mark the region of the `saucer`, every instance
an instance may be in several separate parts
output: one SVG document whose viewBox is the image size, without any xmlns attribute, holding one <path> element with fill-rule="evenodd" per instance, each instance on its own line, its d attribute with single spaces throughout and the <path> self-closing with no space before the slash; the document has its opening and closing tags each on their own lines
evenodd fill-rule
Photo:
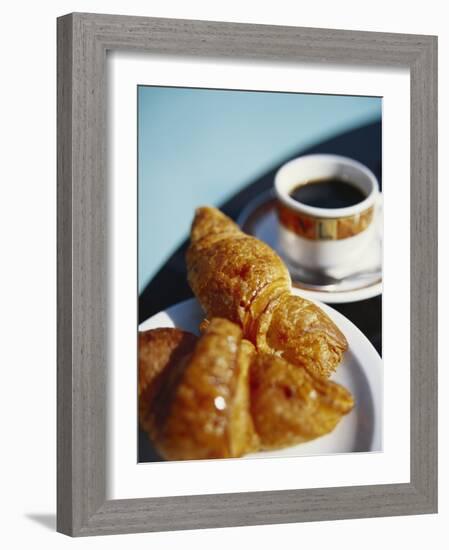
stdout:
<svg viewBox="0 0 449 550">
<path fill-rule="evenodd" d="M 360 301 L 382 294 L 382 241 L 383 237 L 382 214 L 382 204 L 381 199 L 377 206 L 379 210 L 376 219 L 376 230 L 373 234 L 373 239 L 359 259 L 356 265 L 351 265 L 350 271 L 342 269 L 335 269 L 324 272 L 314 272 L 307 269 L 302 266 L 293 264 L 279 249 L 278 238 L 278 220 L 276 210 L 276 199 L 272 190 L 261 194 L 256 198 L 249 202 L 236 220 L 244 232 L 254 236 L 268 244 L 282 257 L 288 268 L 292 279 L 293 286 L 301 290 L 301 294 L 312 299 L 318 300 L 328 303 L 344 303 Z"/>
</svg>

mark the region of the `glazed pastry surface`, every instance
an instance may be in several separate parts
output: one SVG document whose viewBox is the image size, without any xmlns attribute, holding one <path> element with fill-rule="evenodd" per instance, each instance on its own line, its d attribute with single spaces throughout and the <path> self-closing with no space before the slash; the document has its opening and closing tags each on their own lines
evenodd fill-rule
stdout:
<svg viewBox="0 0 449 550">
<path fill-rule="evenodd" d="M 313 374 L 329 377 L 341 361 L 343 352 L 347 349 L 346 339 L 334 323 L 321 309 L 311 302 L 298 296 L 290 294 L 285 294 L 273 303 L 272 310 L 261 316 L 260 329 L 256 339 L 258 349 L 267 352 L 275 352 L 291 363 L 304 367 Z"/>
<path fill-rule="evenodd" d="M 327 379 L 311 375 L 306 369 L 298 368 L 279 357 L 271 354 L 260 353 L 255 356 L 251 369 L 251 412 L 255 427 L 259 437 L 262 449 L 274 449 L 299 444 L 316 438 L 332 431 L 343 416 L 353 408 L 354 402 L 351 393 L 342 386 Z"/>
<path fill-rule="evenodd" d="M 246 338 L 252 322 L 257 319 L 270 300 L 285 290 L 289 290 L 291 285 L 288 270 L 274 251 L 266 244 L 241 232 L 238 226 L 218 210 L 211 208 L 199 208 L 196 214 L 191 233 L 191 243 L 187 252 L 187 263 L 188 281 L 209 318 L 220 316 L 239 324 L 244 328 Z"/>
<path fill-rule="evenodd" d="M 287 268 L 279 256 L 267 244 L 242 232 L 236 224 L 217 209 L 209 207 L 197 208 L 191 231 L 191 242 L 186 255 L 189 284 L 209 319 L 216 316 L 224 317 L 240 325 L 246 338 L 254 344 L 259 351 L 276 353 L 296 365 L 307 368 L 311 373 L 328 376 L 336 369 L 348 344 L 345 337 L 332 321 L 318 306 L 307 300 L 291 294 L 291 281 Z"/>
<path fill-rule="evenodd" d="M 197 337 L 189 332 L 174 328 L 159 328 L 138 333 L 138 387 L 139 409 L 139 419 L 143 429 L 149 432 L 153 430 L 154 419 L 153 408 L 154 397 L 164 384 L 164 380 L 172 369 L 176 369 L 177 365 L 187 356 L 191 354 L 197 341 Z"/>
<path fill-rule="evenodd" d="M 249 405 L 249 370 L 251 359 L 254 353 L 254 346 L 246 341 L 242 341 L 242 333 L 240 327 L 225 319 L 213 319 L 191 353 L 186 355 L 178 354 L 178 361 L 167 365 L 164 380 L 153 394 L 146 407 L 142 406 L 140 410 L 151 410 L 150 415 L 141 420 L 142 427 L 148 431 L 159 452 L 167 459 L 176 460 L 237 457 L 258 448 L 258 439 L 254 431 Z M 159 345 L 154 345 L 154 359 L 157 360 L 157 352 Z"/>
</svg>

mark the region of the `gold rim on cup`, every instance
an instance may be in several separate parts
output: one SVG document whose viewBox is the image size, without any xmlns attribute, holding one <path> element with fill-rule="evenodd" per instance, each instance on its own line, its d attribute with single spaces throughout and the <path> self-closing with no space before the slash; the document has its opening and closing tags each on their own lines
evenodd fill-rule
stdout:
<svg viewBox="0 0 449 550">
<path fill-rule="evenodd" d="M 372 221 L 374 212 L 374 205 L 361 212 L 350 216 L 335 218 L 321 218 L 303 214 L 289 208 L 279 201 L 277 203 L 279 219 L 283 226 L 288 230 L 303 238 L 310 240 L 340 240 L 355 236 L 367 229 Z"/>
</svg>

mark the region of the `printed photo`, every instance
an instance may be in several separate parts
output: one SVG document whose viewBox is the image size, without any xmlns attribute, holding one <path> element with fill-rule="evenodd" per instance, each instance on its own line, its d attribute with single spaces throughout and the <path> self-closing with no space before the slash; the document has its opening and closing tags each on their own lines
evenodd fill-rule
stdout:
<svg viewBox="0 0 449 550">
<path fill-rule="evenodd" d="M 373 97 L 153 86 L 138 86 L 138 310 L 138 419 L 137 462 L 284 457 L 382 451 L 382 239 L 382 98 Z"/>
</svg>

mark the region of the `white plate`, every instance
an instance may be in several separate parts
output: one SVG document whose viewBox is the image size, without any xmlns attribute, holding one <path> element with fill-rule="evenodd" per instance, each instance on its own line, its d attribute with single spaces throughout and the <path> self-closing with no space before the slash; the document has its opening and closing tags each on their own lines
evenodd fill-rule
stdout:
<svg viewBox="0 0 449 550">
<path fill-rule="evenodd" d="M 329 316 L 346 336 L 349 346 L 342 362 L 332 379 L 348 388 L 354 396 L 356 405 L 352 411 L 342 419 L 333 432 L 310 442 L 280 450 L 255 453 L 244 457 L 277 457 L 315 455 L 356 452 L 373 452 L 382 450 L 382 413 L 383 367 L 382 360 L 373 346 L 360 330 L 343 315 L 322 303 L 317 303 Z M 138 327 L 140 331 L 161 327 L 177 327 L 198 334 L 198 327 L 204 316 L 198 303 L 194 298 L 175 305 L 149 318 Z M 303 297 L 303 293 L 295 289 L 294 293 Z"/>
<path fill-rule="evenodd" d="M 340 280 L 331 289 L 319 288 L 309 289 L 301 280 L 301 274 L 289 263 L 287 258 L 283 257 L 286 264 L 289 269 L 293 285 L 300 288 L 303 296 L 312 299 L 328 303 L 346 303 L 360 301 L 382 294 L 382 242 L 383 238 L 382 207 L 382 195 L 380 195 L 377 207 L 378 211 L 376 215 L 376 229 L 371 244 L 358 259 L 357 265 L 352 265 L 350 271 L 356 273 L 367 272 L 361 276 L 352 276 L 348 273 L 342 272 L 331 272 L 327 274 Z M 278 219 L 276 211 L 276 200 L 271 190 L 263 193 L 251 201 L 243 210 L 237 220 L 243 231 L 256 237 L 265 242 L 282 256 L 282 252 L 278 245 Z"/>
</svg>

